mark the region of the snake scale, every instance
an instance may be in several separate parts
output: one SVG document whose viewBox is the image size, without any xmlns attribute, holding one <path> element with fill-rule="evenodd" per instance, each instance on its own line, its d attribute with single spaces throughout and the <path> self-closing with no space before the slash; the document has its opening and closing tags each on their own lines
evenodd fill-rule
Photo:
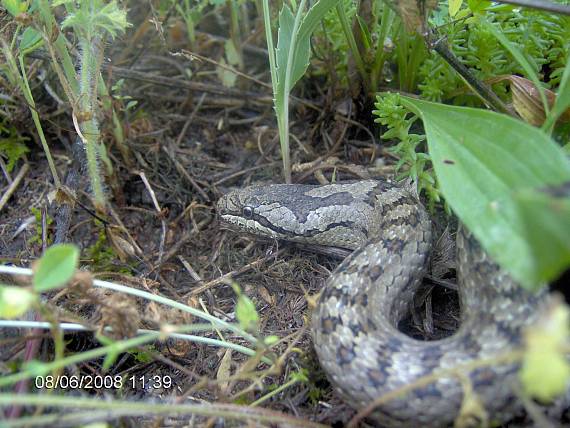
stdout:
<svg viewBox="0 0 570 428">
<path fill-rule="evenodd" d="M 330 380 L 346 402 L 353 407 L 362 408 L 382 395 L 412 382 L 439 369 L 452 368 L 472 361 L 492 357 L 522 344 L 521 329 L 536 319 L 539 306 L 545 302 L 544 293 L 534 294 L 524 290 L 492 261 L 468 232 L 461 228 L 457 235 L 457 257 L 461 326 L 451 337 L 435 341 L 421 341 L 409 337 L 397 329 L 398 323 L 407 312 L 414 293 L 427 269 L 432 238 L 430 217 L 409 185 L 372 180 L 326 185 L 274 185 L 252 186 L 228 193 L 219 200 L 217 208 L 223 223 L 233 228 L 272 238 L 345 248 L 353 251 L 334 271 L 328 279 L 312 319 L 314 345 L 320 362 Z M 419 388 L 377 407 L 371 417 L 379 427 L 439 427 L 451 425 L 459 413 L 463 397 L 462 382 L 450 376 Z M 518 365 L 486 366 L 467 373 L 470 383 L 491 421 L 508 421 L 521 407 L 512 392 Z"/>
</svg>

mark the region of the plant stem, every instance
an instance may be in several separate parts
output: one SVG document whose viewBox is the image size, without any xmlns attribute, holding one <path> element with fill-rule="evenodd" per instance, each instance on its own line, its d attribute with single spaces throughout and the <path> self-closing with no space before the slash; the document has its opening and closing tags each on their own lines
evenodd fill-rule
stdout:
<svg viewBox="0 0 570 428">
<path fill-rule="evenodd" d="M 155 334 L 159 333 L 166 337 L 192 341 L 192 342 L 232 349 L 243 354 L 251 356 L 256 355 L 256 351 L 241 345 L 226 341 L 187 334 L 190 332 L 207 332 L 212 331 L 214 327 L 211 323 L 194 323 L 194 324 L 178 326 L 173 325 L 166 328 L 162 331 L 143 329 L 138 329 L 137 334 L 141 336 L 145 334 Z M 3 320 L 0 320 L 0 328 L 21 328 L 50 329 L 53 327 L 53 323 L 41 321 Z M 61 331 L 91 331 L 90 329 L 80 324 L 74 323 L 58 323 L 57 326 Z M 110 333 L 113 328 L 107 327 L 103 330 Z M 269 360 L 265 362 L 272 363 Z"/>
<path fill-rule="evenodd" d="M 1 37 L 2 49 L 10 71 L 15 78 L 28 104 L 30 112 L 48 162 L 49 167 L 54 180 L 54 184 L 58 189 L 62 186 L 46 139 L 43 130 L 31 91 L 27 78 L 23 56 L 19 57 L 20 70 L 18 67 L 10 49 L 5 40 Z"/>
<path fill-rule="evenodd" d="M 80 418 L 76 419 L 72 426 L 83 424 L 88 410 L 105 410 L 104 420 L 115 415 L 130 415 L 134 416 L 151 415 L 200 415 L 206 417 L 235 419 L 233 420 L 254 421 L 270 425 L 298 426 L 311 428 L 323 428 L 327 426 L 304 419 L 300 419 L 274 411 L 263 409 L 252 409 L 247 406 L 241 406 L 230 404 L 206 403 L 208 404 L 160 403 L 144 401 L 104 400 L 97 398 L 66 396 L 60 396 L 45 394 L 22 394 L 18 395 L 7 393 L 0 393 L 0 406 L 19 404 L 30 406 L 43 406 L 47 407 L 81 409 L 79 413 Z M 9 427 L 32 426 L 49 426 L 46 420 L 58 425 L 61 418 L 69 415 L 56 414 L 54 419 L 42 419 L 39 424 L 32 424 L 33 418 L 26 418 L 25 424 L 14 421 L 3 421 L 3 426 Z M 43 418 L 47 418 L 51 415 L 42 415 Z"/>
<path fill-rule="evenodd" d="M 80 131 L 86 154 L 88 173 L 90 178 L 93 195 L 96 208 L 100 211 L 104 211 L 105 204 L 105 200 L 98 161 L 97 151 L 97 146 L 99 143 L 99 129 L 96 117 L 97 97 L 97 84 L 100 73 L 100 61 L 102 54 L 102 41 L 97 37 L 90 38 L 80 37 L 80 44 L 82 49 L 81 56 L 81 66 L 79 76 L 79 88 L 80 92 L 79 101 L 79 111 L 73 113 L 77 116 L 87 116 L 88 118 L 79 122 Z"/>
<path fill-rule="evenodd" d="M 297 378 L 292 378 L 284 384 L 279 386 L 279 387 L 261 397 L 250 404 L 251 408 L 259 405 L 288 388 L 293 385 L 301 381 Z"/>
<path fill-rule="evenodd" d="M 50 50 L 53 64 L 58 64 L 58 57 L 60 58 L 64 73 L 66 82 L 75 96 L 79 93 L 79 86 L 76 78 L 74 65 L 67 48 L 65 36 L 59 30 L 53 46 L 57 55 L 55 55 L 53 50 Z M 51 11 L 51 8 L 47 0 L 39 0 L 39 11 L 40 17 L 43 22 L 44 27 L 43 31 L 45 35 L 46 44 L 50 47 L 52 45 L 53 33 L 54 29 L 58 29 L 59 27 Z M 60 80 L 66 91 L 67 88 L 60 75 Z M 73 102 L 74 98 L 70 98 L 70 102 Z"/>
<path fill-rule="evenodd" d="M 460 62 L 443 41 L 443 39 L 436 40 L 433 34 L 429 33 L 425 37 L 429 48 L 434 50 L 455 70 L 474 91 L 478 95 L 486 102 L 489 104 L 492 109 L 499 112 L 506 113 L 514 117 L 517 117 L 513 110 L 506 106 L 503 102 L 489 87 L 478 80 L 469 70 L 464 64 Z"/>
<path fill-rule="evenodd" d="M 237 0 L 228 0 L 231 19 L 230 24 L 230 38 L 238 55 L 238 61 L 237 68 L 242 71 L 244 70 L 243 51 L 240 32 L 239 17 L 239 5 Z"/>
<path fill-rule="evenodd" d="M 291 175 L 289 150 L 288 115 L 288 93 L 285 94 L 285 99 L 287 99 L 287 113 L 283 110 L 280 111 L 277 105 L 278 80 L 276 64 L 275 51 L 271 28 L 271 20 L 269 10 L 269 4 L 268 0 L 262 0 L 264 22 L 270 67 L 271 77 L 277 122 L 281 149 L 285 180 L 286 184 L 291 182 Z"/>
<path fill-rule="evenodd" d="M 217 318 L 211 315 L 174 300 L 158 295 L 153 294 L 145 291 L 128 287 L 123 285 L 95 279 L 93 283 L 94 286 L 124 293 L 159 303 L 175 308 L 212 323 L 222 329 L 226 329 L 242 337 L 255 345 L 258 341 L 255 337 L 249 334 L 236 325 Z M 14 266 L 0 265 L 0 273 L 31 276 L 33 270 Z"/>
<path fill-rule="evenodd" d="M 76 364 L 104 356 L 111 352 L 116 353 L 125 352 L 134 347 L 143 345 L 156 340 L 160 337 L 160 333 L 152 333 L 114 343 L 110 345 L 100 347 L 87 351 L 71 355 L 65 358 L 46 363 L 41 364 L 42 373 L 47 373 L 74 364 Z M 33 369 L 23 370 L 10 375 L 0 377 L 0 387 L 4 387 L 15 383 L 21 380 L 28 379 L 35 376 L 39 376 L 38 367 Z"/>
<path fill-rule="evenodd" d="M 132 158 L 129 149 L 125 143 L 125 139 L 122 124 L 118 114 L 113 106 L 111 95 L 110 95 L 102 75 L 100 73 L 98 80 L 99 93 L 102 103 L 103 108 L 108 112 L 111 112 L 114 140 L 119 150 L 127 168 L 132 168 Z"/>
</svg>

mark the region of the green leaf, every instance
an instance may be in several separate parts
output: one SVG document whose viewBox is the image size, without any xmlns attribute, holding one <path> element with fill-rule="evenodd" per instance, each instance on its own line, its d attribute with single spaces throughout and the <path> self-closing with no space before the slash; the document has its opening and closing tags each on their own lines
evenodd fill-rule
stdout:
<svg viewBox="0 0 570 428">
<path fill-rule="evenodd" d="M 457 14 L 461 7 L 463 3 L 463 0 L 449 0 L 449 16 L 453 18 Z"/>
<path fill-rule="evenodd" d="M 25 13 L 28 9 L 29 1 L 14 0 L 2 0 L 1 5 L 5 7 L 10 14 L 15 17 L 22 13 Z"/>
<path fill-rule="evenodd" d="M 276 51 L 276 62 L 278 82 L 278 88 L 277 92 L 281 100 L 289 95 L 284 93 L 285 81 L 289 79 L 289 89 L 292 89 L 296 83 L 304 74 L 309 64 L 310 48 L 310 37 L 296 37 L 297 42 L 292 46 L 295 18 L 287 5 L 284 5 L 279 15 L 279 22 L 278 41 Z M 287 64 L 291 55 L 292 63 L 290 74 L 287 76 Z"/>
<path fill-rule="evenodd" d="M 0 286 L 0 318 L 11 319 L 22 316 L 28 310 L 35 300 L 35 295 L 27 289 L 19 287 L 9 286 Z"/>
<path fill-rule="evenodd" d="M 15 128 L 10 128 L 5 131 L 11 134 L 6 138 L 0 138 L 0 154 L 5 155 L 8 159 L 7 168 L 8 172 L 11 172 L 19 159 L 23 157 L 24 155 L 30 151 L 24 143 L 23 144 L 24 139 L 18 136 Z"/>
<path fill-rule="evenodd" d="M 549 246 L 549 255 L 561 248 L 559 242 L 562 231 L 555 229 L 561 220 L 547 214 L 540 216 L 535 212 L 538 208 L 528 211 L 528 192 L 570 181 L 570 163 L 559 146 L 540 130 L 508 116 L 484 110 L 443 105 L 402 97 L 402 104 L 415 111 L 422 117 L 427 137 L 429 150 L 443 196 L 460 219 L 477 238 L 493 258 L 527 288 L 537 287 L 543 281 L 552 280 L 566 262 L 565 256 L 559 258 L 545 254 L 537 259 L 535 251 L 542 251 Z M 542 224 L 548 217 L 549 224 Z"/>
<path fill-rule="evenodd" d="M 102 37 L 105 30 L 112 38 L 116 37 L 117 33 L 124 32 L 129 25 L 126 19 L 126 12 L 119 8 L 115 0 L 106 3 L 101 0 L 93 0 L 93 3 L 85 1 L 80 3 L 81 7 L 74 13 L 69 13 L 62 23 L 62 29 L 69 27 L 73 27 L 76 32 L 89 39 L 99 36 Z M 62 3 L 67 3 L 67 1 L 63 1 Z"/>
<path fill-rule="evenodd" d="M 34 270 L 33 282 L 33 286 L 35 290 L 40 292 L 63 287 L 72 277 L 78 265 L 79 257 L 79 250 L 75 245 L 69 244 L 59 244 L 48 248 L 38 262 L 37 266 Z"/>
<path fill-rule="evenodd" d="M 257 332 L 259 323 L 259 317 L 256 310 L 254 303 L 242 292 L 240 288 L 237 284 L 233 283 L 232 286 L 238 298 L 235 311 L 237 320 L 242 328 L 247 331 L 253 332 Z"/>
<path fill-rule="evenodd" d="M 538 269 L 544 269 L 541 276 L 545 279 L 554 279 L 560 275 L 570 263 L 570 181 L 561 187 L 536 190 L 524 190 L 515 194 L 514 202 L 518 204 L 517 209 L 521 214 L 521 218 L 527 242 L 533 243 L 530 247 L 533 259 Z M 549 237 L 548 241 L 543 237 Z"/>
<path fill-rule="evenodd" d="M 61 5 L 66 5 L 74 3 L 75 0 L 53 0 L 51 4 L 52 7 L 55 7 Z"/>
<path fill-rule="evenodd" d="M 124 350 L 120 344 L 120 343 L 107 336 L 104 336 L 104 334 L 97 334 L 96 337 L 98 341 L 108 348 L 108 350 L 106 354 L 102 366 L 104 372 L 110 369 L 117 360 L 120 355 Z"/>
<path fill-rule="evenodd" d="M 361 36 L 364 43 L 364 49 L 367 50 L 371 49 L 374 43 L 368 27 L 365 21 L 360 16 L 356 15 L 356 19 L 359 26 Z"/>
<path fill-rule="evenodd" d="M 30 360 L 23 363 L 21 371 L 30 373 L 31 377 L 35 377 L 48 375 L 51 371 L 49 363 L 45 363 L 37 360 Z"/>
<path fill-rule="evenodd" d="M 41 33 L 32 27 L 28 27 L 24 32 L 21 39 L 19 47 L 22 54 L 24 55 L 28 54 L 32 52 L 43 45 L 43 39 Z"/>
<path fill-rule="evenodd" d="M 339 0 L 320 0 L 313 5 L 309 10 L 303 20 L 300 27 L 299 32 L 299 40 L 309 39 L 316 28 L 320 23 L 328 11 L 335 7 Z"/>
<path fill-rule="evenodd" d="M 490 6 L 491 2 L 487 0 L 468 0 L 467 3 L 470 11 L 474 14 L 479 14 L 484 12 L 486 8 Z M 451 11 L 450 14 L 451 16 Z"/>
</svg>

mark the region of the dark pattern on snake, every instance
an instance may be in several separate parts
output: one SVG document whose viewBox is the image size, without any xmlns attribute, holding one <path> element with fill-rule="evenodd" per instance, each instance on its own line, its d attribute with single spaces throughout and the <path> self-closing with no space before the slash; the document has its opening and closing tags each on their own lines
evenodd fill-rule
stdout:
<svg viewBox="0 0 570 428">
<path fill-rule="evenodd" d="M 431 220 L 416 196 L 408 187 L 370 180 L 321 186 L 301 185 L 278 185 L 254 186 L 231 192 L 220 199 L 217 207 L 223 222 L 238 229 L 273 238 L 341 247 L 355 251 L 337 267 L 328 280 L 312 320 L 314 344 L 321 364 L 330 379 L 347 403 L 356 408 L 362 408 L 379 397 L 438 369 L 452 368 L 471 361 L 491 357 L 520 345 L 522 328 L 535 320 L 544 301 L 544 293 L 537 295 L 525 291 L 494 263 L 467 232 L 461 231 L 457 235 L 458 278 L 462 317 L 460 329 L 450 338 L 429 342 L 413 339 L 397 330 L 398 321 L 406 314 L 414 292 L 420 284 L 428 263 L 431 241 Z M 417 389 L 376 409 L 372 416 L 380 426 L 401 427 L 439 427 L 449 425 L 458 415 L 463 396 L 462 384 L 455 378 L 442 378 L 428 386 Z M 521 408 L 512 392 L 517 370 L 516 365 L 494 366 L 476 369 L 468 375 L 474 389 L 492 421 L 507 421 Z"/>
</svg>

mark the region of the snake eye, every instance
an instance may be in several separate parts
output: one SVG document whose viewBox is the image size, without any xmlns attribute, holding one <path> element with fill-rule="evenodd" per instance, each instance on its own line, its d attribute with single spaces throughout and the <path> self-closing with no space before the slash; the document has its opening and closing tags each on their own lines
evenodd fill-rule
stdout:
<svg viewBox="0 0 570 428">
<path fill-rule="evenodd" d="M 253 217 L 253 208 L 249 206 L 245 206 L 242 210 L 242 214 L 245 219 L 252 219 Z"/>
</svg>

